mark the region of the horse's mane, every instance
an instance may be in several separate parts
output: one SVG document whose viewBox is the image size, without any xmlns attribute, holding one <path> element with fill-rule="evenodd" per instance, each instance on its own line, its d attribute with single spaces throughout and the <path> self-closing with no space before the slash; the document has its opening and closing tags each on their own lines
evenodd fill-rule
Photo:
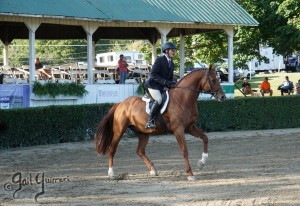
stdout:
<svg viewBox="0 0 300 206">
<path fill-rule="evenodd" d="M 190 78 L 188 77 L 195 73 L 199 71 L 205 71 L 208 69 L 206 68 L 198 68 L 194 70 L 185 75 L 184 77 L 179 80 L 180 81 L 176 83 L 179 84 L 179 83 L 187 78 Z"/>
</svg>

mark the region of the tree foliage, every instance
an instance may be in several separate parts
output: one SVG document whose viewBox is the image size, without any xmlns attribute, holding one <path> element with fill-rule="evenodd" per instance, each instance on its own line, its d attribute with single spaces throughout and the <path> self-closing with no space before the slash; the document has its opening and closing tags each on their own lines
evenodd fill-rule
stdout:
<svg viewBox="0 0 300 206">
<path fill-rule="evenodd" d="M 255 28 L 255 33 L 249 33 L 249 37 L 253 37 L 251 42 L 258 44 L 264 44 L 273 47 L 276 53 L 284 55 L 293 53 L 300 50 L 300 4 L 299 0 L 266 0 L 262 1 L 258 0 L 238 0 L 237 2 L 245 9 L 259 22 L 259 26 Z M 241 32 L 246 34 L 252 27 L 240 27 L 237 33 Z M 242 42 L 245 39 L 241 39 Z"/>
</svg>

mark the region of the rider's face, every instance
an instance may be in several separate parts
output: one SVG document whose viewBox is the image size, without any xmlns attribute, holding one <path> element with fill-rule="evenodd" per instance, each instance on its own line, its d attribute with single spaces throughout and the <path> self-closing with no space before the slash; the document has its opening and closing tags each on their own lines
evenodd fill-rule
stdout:
<svg viewBox="0 0 300 206">
<path fill-rule="evenodd" d="M 176 49 L 168 49 L 167 52 L 167 54 L 169 58 L 173 58 L 176 53 Z"/>
</svg>

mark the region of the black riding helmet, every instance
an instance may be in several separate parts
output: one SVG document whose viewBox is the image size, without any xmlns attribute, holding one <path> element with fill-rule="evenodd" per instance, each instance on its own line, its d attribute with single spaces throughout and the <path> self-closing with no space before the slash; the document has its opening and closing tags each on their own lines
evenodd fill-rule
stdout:
<svg viewBox="0 0 300 206">
<path fill-rule="evenodd" d="M 175 44 L 171 42 L 167 42 L 163 44 L 162 49 L 163 53 L 165 53 L 165 50 L 170 49 L 177 49 Z"/>
</svg>

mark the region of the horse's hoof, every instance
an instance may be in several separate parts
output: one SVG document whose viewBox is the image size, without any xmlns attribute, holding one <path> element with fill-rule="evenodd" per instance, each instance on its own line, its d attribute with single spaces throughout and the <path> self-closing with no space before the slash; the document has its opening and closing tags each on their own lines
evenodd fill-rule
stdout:
<svg viewBox="0 0 300 206">
<path fill-rule="evenodd" d="M 197 166 L 201 169 L 203 168 L 205 164 L 200 160 L 197 162 Z"/>
<path fill-rule="evenodd" d="M 196 179 L 196 177 L 194 176 L 188 176 L 187 180 L 188 178 L 188 181 L 195 181 Z"/>
<path fill-rule="evenodd" d="M 156 170 L 150 170 L 150 175 L 153 176 L 158 176 L 158 174 Z"/>
<path fill-rule="evenodd" d="M 108 173 L 109 178 L 110 177 L 114 177 L 115 175 L 113 169 L 114 168 L 109 168 Z"/>
</svg>

